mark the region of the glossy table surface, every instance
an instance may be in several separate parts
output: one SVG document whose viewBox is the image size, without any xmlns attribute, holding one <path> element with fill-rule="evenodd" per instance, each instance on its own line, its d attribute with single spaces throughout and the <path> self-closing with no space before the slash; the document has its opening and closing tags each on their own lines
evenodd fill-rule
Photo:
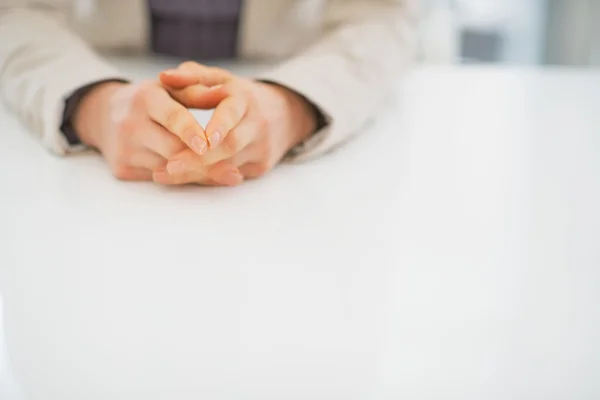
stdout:
<svg viewBox="0 0 600 400">
<path fill-rule="evenodd" d="M 283 165 L 265 178 L 232 189 L 164 188 L 145 183 L 126 183 L 113 180 L 100 157 L 89 153 L 61 159 L 50 155 L 5 111 L 0 111 L 0 292 L 3 297 L 5 350 L 0 353 L 0 398 L 12 398 L 9 374 L 19 382 L 26 400 L 281 399 L 600 399 L 600 73 L 592 71 L 454 67 L 417 69 L 397 85 L 396 95 L 364 134 L 334 153 L 303 165 Z M 116 59 L 118 64 L 136 78 L 151 78 L 166 65 L 166 61 Z M 253 73 L 253 67 L 237 67 L 242 72 Z"/>
</svg>

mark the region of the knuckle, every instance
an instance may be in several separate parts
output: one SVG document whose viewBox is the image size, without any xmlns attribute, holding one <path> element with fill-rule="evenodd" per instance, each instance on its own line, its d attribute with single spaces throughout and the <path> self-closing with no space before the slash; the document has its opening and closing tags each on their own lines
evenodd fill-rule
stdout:
<svg viewBox="0 0 600 400">
<path fill-rule="evenodd" d="M 183 174 L 179 174 L 171 176 L 170 184 L 173 185 L 181 185 L 187 182 L 187 180 L 186 182 L 187 177 L 185 173 L 181 173 Z"/>
<path fill-rule="evenodd" d="M 128 180 L 130 177 L 130 171 L 128 167 L 124 164 L 120 163 L 116 163 L 112 168 L 112 173 L 115 178 L 119 180 Z"/>
<path fill-rule="evenodd" d="M 128 156 L 126 151 L 120 149 L 115 152 L 115 153 L 113 157 L 113 164 L 112 168 L 114 173 L 121 172 L 129 167 L 128 166 Z"/>
<path fill-rule="evenodd" d="M 227 101 L 224 101 L 222 107 L 222 111 L 224 115 L 228 117 L 228 119 L 233 119 L 233 118 L 237 113 L 238 109 L 237 104 L 234 100 L 233 98 L 231 99 L 227 99 Z"/>
<path fill-rule="evenodd" d="M 222 124 L 226 126 L 230 129 L 236 126 L 240 119 L 239 113 L 236 106 L 232 104 L 227 104 L 226 108 L 223 110 L 222 119 Z"/>
<path fill-rule="evenodd" d="M 250 170 L 249 168 L 248 174 L 250 178 L 258 178 L 262 177 L 268 173 L 271 169 L 270 164 L 266 162 L 257 162 L 259 163 L 252 164 Z"/>
<path fill-rule="evenodd" d="M 174 89 L 170 88 L 166 90 L 172 98 L 176 101 L 182 104 L 188 104 L 190 101 L 191 96 L 189 95 L 190 87 L 183 89 Z"/>
<path fill-rule="evenodd" d="M 258 98 L 253 88 L 248 85 L 241 85 L 239 90 L 243 93 L 247 102 L 256 104 L 257 102 L 258 104 Z"/>
<path fill-rule="evenodd" d="M 116 135 L 120 141 L 125 139 L 129 137 L 134 133 L 136 124 L 134 120 L 130 118 L 124 118 L 116 124 Z"/>
<path fill-rule="evenodd" d="M 222 167 L 224 163 L 222 160 L 221 162 L 208 166 L 205 167 L 205 173 L 206 177 L 216 180 L 218 179 L 222 172 Z"/>
<path fill-rule="evenodd" d="M 165 114 L 164 118 L 166 126 L 173 131 L 177 131 L 181 128 L 183 123 L 189 124 L 183 110 L 177 107 L 170 107 L 165 110 Z M 188 128 L 187 126 L 182 128 Z"/>
<path fill-rule="evenodd" d="M 122 142 L 114 142 L 111 147 L 108 153 L 110 156 L 106 158 L 108 159 L 112 169 L 115 170 L 129 167 L 131 158 L 133 152 L 128 144 L 121 141 Z"/>
<path fill-rule="evenodd" d="M 256 171 L 258 176 L 262 176 L 269 172 L 270 171 L 270 167 L 268 163 L 266 162 L 261 162 L 257 164 Z"/>
<path fill-rule="evenodd" d="M 259 168 L 258 168 L 261 173 L 261 176 L 264 175 L 268 174 L 273 168 L 273 164 L 270 163 L 266 161 L 259 164 Z"/>
<path fill-rule="evenodd" d="M 155 92 L 156 86 L 151 82 L 145 82 L 140 84 L 139 84 L 133 94 L 133 101 L 138 104 L 143 104 L 147 101 L 145 100 Z"/>
<path fill-rule="evenodd" d="M 261 134 L 263 134 L 268 130 L 269 126 L 269 122 L 267 118 L 263 115 L 260 115 L 257 119 L 257 121 L 256 121 L 258 129 Z"/>
<path fill-rule="evenodd" d="M 237 92 L 234 84 L 230 83 L 227 83 L 223 85 L 218 85 L 212 88 L 215 90 L 218 90 L 222 95 L 227 97 L 231 97 L 237 94 Z"/>
<path fill-rule="evenodd" d="M 169 138 L 165 144 L 165 148 L 168 154 L 172 156 L 176 155 L 187 147 L 182 141 L 174 137 L 169 137 Z"/>
</svg>

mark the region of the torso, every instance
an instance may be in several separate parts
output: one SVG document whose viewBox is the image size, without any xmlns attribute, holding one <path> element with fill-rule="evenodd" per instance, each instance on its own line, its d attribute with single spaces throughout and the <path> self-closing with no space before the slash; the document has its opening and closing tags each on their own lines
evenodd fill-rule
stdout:
<svg viewBox="0 0 600 400">
<path fill-rule="evenodd" d="M 321 30 L 322 10 L 325 0 L 244 0 L 241 16 L 238 43 L 238 55 L 245 58 L 284 58 L 296 53 L 316 39 Z M 69 25 L 85 40 L 93 46 L 104 51 L 117 52 L 146 52 L 150 50 L 150 20 L 147 0 L 96 0 L 92 14 L 88 16 L 77 16 L 72 0 L 45 0 L 49 4 L 55 6 L 59 5 L 66 12 Z"/>
</svg>

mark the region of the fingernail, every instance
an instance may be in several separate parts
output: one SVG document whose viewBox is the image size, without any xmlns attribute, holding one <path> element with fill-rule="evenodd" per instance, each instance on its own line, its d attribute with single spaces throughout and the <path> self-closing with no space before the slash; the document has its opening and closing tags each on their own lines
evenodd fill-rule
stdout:
<svg viewBox="0 0 600 400">
<path fill-rule="evenodd" d="M 236 170 L 232 170 L 225 173 L 221 175 L 219 181 L 224 184 L 230 186 L 236 186 L 243 182 L 244 179 L 240 172 Z"/>
<path fill-rule="evenodd" d="M 218 132 L 214 132 L 216 133 L 211 134 L 208 139 L 211 148 L 212 148 L 216 147 L 219 143 L 221 139 L 221 134 Z"/>
<path fill-rule="evenodd" d="M 207 147 L 206 141 L 197 136 L 195 136 L 191 141 L 191 146 L 194 151 L 199 155 L 202 155 L 206 151 Z"/>
<path fill-rule="evenodd" d="M 172 76 L 177 74 L 177 71 L 173 69 L 171 69 L 163 71 L 164 76 L 165 75 Z"/>
<path fill-rule="evenodd" d="M 178 160 L 176 161 L 172 161 L 168 163 L 166 168 L 169 174 L 174 175 L 179 174 L 185 172 L 185 164 L 182 160 Z"/>
</svg>

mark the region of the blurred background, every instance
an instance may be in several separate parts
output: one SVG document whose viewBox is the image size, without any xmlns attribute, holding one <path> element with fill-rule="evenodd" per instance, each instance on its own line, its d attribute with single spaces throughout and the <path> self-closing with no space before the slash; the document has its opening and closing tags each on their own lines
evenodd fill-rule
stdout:
<svg viewBox="0 0 600 400">
<path fill-rule="evenodd" d="M 600 66 L 600 0 L 421 0 L 423 17 L 421 37 L 421 57 L 425 62 L 436 63 L 491 63 L 532 65 Z"/>
</svg>

